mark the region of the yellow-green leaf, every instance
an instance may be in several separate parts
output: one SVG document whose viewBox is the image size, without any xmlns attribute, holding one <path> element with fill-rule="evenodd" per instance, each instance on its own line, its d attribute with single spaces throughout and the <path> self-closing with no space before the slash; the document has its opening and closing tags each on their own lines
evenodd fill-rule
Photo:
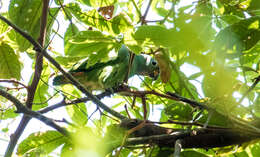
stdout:
<svg viewBox="0 0 260 157">
<path fill-rule="evenodd" d="M 18 59 L 18 57 L 15 53 L 13 49 L 6 43 L 2 42 L 3 43 L 0 43 L 0 78 L 5 79 L 9 79 L 14 78 L 18 80 L 19 80 L 21 76 L 20 71 L 21 73 L 21 64 Z"/>
</svg>

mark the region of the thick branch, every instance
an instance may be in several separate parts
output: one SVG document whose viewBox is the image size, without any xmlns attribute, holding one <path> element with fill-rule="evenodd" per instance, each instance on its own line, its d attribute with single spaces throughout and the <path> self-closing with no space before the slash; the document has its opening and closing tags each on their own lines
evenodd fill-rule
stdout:
<svg viewBox="0 0 260 157">
<path fill-rule="evenodd" d="M 176 140 L 181 139 L 183 148 L 202 148 L 206 149 L 211 148 L 227 146 L 232 145 L 241 144 L 248 141 L 259 138 L 259 135 L 254 136 L 244 133 L 234 131 L 230 130 L 213 130 L 215 131 L 205 129 L 201 129 L 196 131 L 196 134 L 192 134 L 191 132 L 182 132 L 178 131 L 172 134 L 152 135 L 153 136 L 140 137 L 130 138 L 126 141 L 126 145 L 148 144 L 156 144 L 160 146 L 161 147 L 170 147 L 170 148 L 174 147 Z"/>
<path fill-rule="evenodd" d="M 127 139 L 126 145 L 147 144 L 156 144 L 162 147 L 174 147 L 176 140 L 181 139 L 183 148 L 209 148 L 227 146 L 237 144 L 241 144 L 260 137 L 260 133 L 256 132 L 247 132 L 243 130 L 232 128 L 197 128 L 192 130 L 171 128 L 167 128 L 155 125 L 147 121 L 143 127 L 133 133 L 131 138 Z M 129 130 L 141 124 L 144 121 L 138 120 L 133 119 L 131 120 L 121 121 L 120 127 Z"/>
</svg>

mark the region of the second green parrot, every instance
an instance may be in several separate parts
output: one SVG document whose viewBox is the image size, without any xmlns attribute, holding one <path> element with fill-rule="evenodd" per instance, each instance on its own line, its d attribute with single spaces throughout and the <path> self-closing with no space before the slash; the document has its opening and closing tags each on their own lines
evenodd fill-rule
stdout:
<svg viewBox="0 0 260 157">
<path fill-rule="evenodd" d="M 118 55 L 115 59 L 105 62 L 97 63 L 87 68 L 87 61 L 81 64 L 77 69 L 71 70 L 68 72 L 70 73 L 89 90 L 103 90 L 112 88 L 124 83 L 124 81 L 135 75 L 139 75 L 148 76 L 154 79 L 154 80 L 158 78 L 160 72 L 159 67 L 156 60 L 154 60 L 151 56 L 140 54 L 142 55 L 134 55 L 132 63 L 130 58 L 131 54 L 128 48 L 123 44 L 119 50 Z M 53 85 L 61 85 L 70 83 L 70 81 L 66 79 L 63 75 L 57 75 L 53 81 Z"/>
</svg>

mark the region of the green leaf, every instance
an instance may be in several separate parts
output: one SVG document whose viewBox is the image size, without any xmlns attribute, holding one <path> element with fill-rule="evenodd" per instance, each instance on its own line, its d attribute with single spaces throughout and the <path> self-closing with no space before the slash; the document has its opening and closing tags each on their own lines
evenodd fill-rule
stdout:
<svg viewBox="0 0 260 157">
<path fill-rule="evenodd" d="M 118 34 L 123 33 L 133 28 L 131 24 L 127 19 L 124 14 L 120 14 L 116 16 L 109 20 L 107 20 L 102 16 L 98 13 L 98 11 L 94 9 L 90 11 L 86 12 L 83 12 L 80 7 L 76 4 L 74 3 L 70 3 L 68 7 L 69 7 L 69 11 L 79 20 L 89 26 L 96 28 L 101 31 L 105 31 L 110 33 L 113 34 Z"/>
<path fill-rule="evenodd" d="M 180 14 L 178 18 L 177 17 L 174 24 L 177 26 L 175 28 L 177 33 L 173 36 L 177 39 L 171 44 L 176 45 L 175 50 L 182 51 L 188 51 L 193 53 L 194 52 L 207 51 L 212 45 L 212 40 L 214 40 L 215 35 L 216 31 L 212 26 L 212 17 L 207 15 L 205 15 L 203 10 L 195 11 L 197 12 L 193 15 L 185 14 L 187 13 Z M 192 38 L 192 43 L 191 41 Z"/>
<path fill-rule="evenodd" d="M 44 132 L 41 132 L 33 133 L 30 135 L 18 145 L 17 154 L 19 155 L 28 156 L 26 155 L 32 156 L 36 156 L 36 154 L 47 154 L 51 152 L 61 145 L 67 141 L 67 138 L 63 136 L 63 135 L 56 131 L 48 131 Z"/>
<path fill-rule="evenodd" d="M 118 1 L 116 0 L 76 0 L 78 1 L 89 6 L 96 7 L 103 7 L 112 5 L 116 3 Z"/>
<path fill-rule="evenodd" d="M 163 17 L 167 15 L 169 12 L 169 11 L 163 8 L 159 7 L 160 8 L 155 8 L 155 10 L 157 13 L 159 15 Z"/>
<path fill-rule="evenodd" d="M 258 143 L 254 144 L 256 145 L 251 146 L 251 150 L 252 156 L 259 156 L 260 154 L 260 144 Z"/>
<path fill-rule="evenodd" d="M 154 149 L 152 154 L 151 157 L 156 157 L 160 156 L 165 157 L 174 156 L 172 154 L 174 153 L 174 149 L 172 148 L 168 148 L 164 147 L 162 148 L 158 147 L 154 147 L 156 148 Z"/>
<path fill-rule="evenodd" d="M 79 103 L 81 104 L 76 104 L 69 106 L 66 107 L 67 112 L 73 121 L 78 125 L 83 126 L 87 123 L 88 119 L 87 111 L 86 107 L 84 103 Z"/>
<path fill-rule="evenodd" d="M 61 155 L 59 156 L 64 157 L 69 157 L 76 156 L 76 154 L 72 151 L 73 147 L 72 144 L 68 143 L 65 143 L 62 148 L 61 151 Z"/>
<path fill-rule="evenodd" d="M 73 65 L 79 61 L 85 58 L 85 56 L 78 57 L 76 56 L 77 57 L 67 56 L 58 56 L 54 58 L 56 59 L 54 60 L 59 61 L 57 62 L 63 66 L 63 67 L 71 69 L 69 68 L 73 67 Z"/>
<path fill-rule="evenodd" d="M 259 0 L 253 0 L 249 1 L 250 3 L 250 5 L 247 9 L 249 12 L 254 14 L 255 15 L 260 15 L 260 5 Z"/>
<path fill-rule="evenodd" d="M 183 105 L 182 103 L 172 103 L 168 105 L 164 108 L 164 111 L 167 116 L 168 115 L 170 119 L 175 120 L 188 121 L 192 119 L 192 109 L 191 107 L 187 105 Z"/>
<path fill-rule="evenodd" d="M 90 56 L 93 52 L 97 52 L 96 53 L 103 49 L 108 49 L 109 47 L 113 47 L 113 45 L 115 41 L 114 39 L 108 36 L 103 35 L 101 32 L 97 31 L 82 31 L 78 33 L 65 43 L 65 54 L 69 56 L 86 56 L 84 57 Z"/>
<path fill-rule="evenodd" d="M 62 5 L 64 2 L 64 0 L 54 0 L 55 4 L 58 5 Z"/>
<path fill-rule="evenodd" d="M 221 19 L 229 24 L 233 24 L 239 22 L 241 20 L 242 20 L 244 19 L 240 17 L 235 15 L 224 15 L 220 17 L 222 18 Z"/>
<path fill-rule="evenodd" d="M 203 79 L 202 88 L 204 93 L 206 97 L 216 98 L 221 97 L 223 98 L 225 94 L 229 95 L 236 89 L 232 88 L 236 85 L 237 81 L 233 75 L 231 74 L 236 72 L 230 70 L 224 69 L 219 69 L 216 73 L 206 74 Z"/>
<path fill-rule="evenodd" d="M 48 82 L 49 78 L 51 74 L 50 68 L 48 64 L 47 63 L 43 65 L 43 70 L 41 76 L 41 78 L 38 84 L 35 94 L 34 100 L 34 104 L 32 109 L 34 110 L 38 110 L 42 108 L 47 106 L 47 97 L 51 95 L 47 92 L 49 87 Z M 33 77 L 32 75 L 31 80 Z"/>
<path fill-rule="evenodd" d="M 42 7 L 42 0 L 11 0 L 8 11 L 11 21 L 21 29 L 26 32 L 33 37 L 34 40 L 37 40 L 39 36 L 40 28 L 40 22 Z M 31 43 L 28 41 L 18 33 L 17 32 L 13 32 L 11 39 L 15 40 L 19 47 L 19 51 L 23 52 L 24 51 L 31 47 Z M 52 26 L 59 10 L 59 8 L 51 8 L 50 10 L 47 22 L 47 28 L 46 39 L 45 43 L 48 43 L 50 39 L 49 40 L 49 35 L 52 29 Z"/>
<path fill-rule="evenodd" d="M 260 39 L 260 18 L 259 16 L 255 16 L 244 20 L 239 21 L 239 22 L 229 26 L 224 29 L 220 31 L 216 37 L 214 45 L 216 51 L 222 54 L 222 55 L 218 55 L 223 57 L 223 52 L 224 54 L 239 53 L 243 51 L 248 50 L 255 46 L 255 45 Z"/>
<path fill-rule="evenodd" d="M 172 46 L 174 39 L 174 35 L 172 31 L 164 27 L 160 26 L 140 26 L 134 34 L 133 37 L 137 42 L 140 45 L 145 44 L 143 43 L 153 44 L 156 46 L 161 46 L 168 47 Z"/>
<path fill-rule="evenodd" d="M 183 151 L 181 152 L 181 156 L 187 157 L 185 156 L 196 157 L 208 157 L 208 156 L 202 153 L 196 151 L 190 150 L 186 150 L 188 151 Z"/>
<path fill-rule="evenodd" d="M 67 50 L 69 47 L 70 46 L 69 41 L 75 36 L 77 36 L 75 35 L 79 33 L 78 27 L 77 29 L 76 25 L 72 24 L 70 24 L 65 33 L 64 38 L 64 50 Z"/>
<path fill-rule="evenodd" d="M 10 118 L 14 118 L 18 116 L 20 114 L 15 113 L 16 109 L 15 107 L 7 108 L 9 109 L 3 109 L 1 106 L 0 113 L 0 118 L 1 120 L 5 120 Z"/>
<path fill-rule="evenodd" d="M 192 74 L 191 77 L 190 75 L 188 79 L 190 80 L 194 80 L 204 74 L 201 72 L 197 72 L 199 73 Z"/>
<path fill-rule="evenodd" d="M 9 7 L 8 14 L 9 12 L 9 16 L 13 23 L 17 25 L 18 27 L 27 32 L 36 40 L 39 35 L 40 25 L 40 19 L 42 7 L 42 1 L 40 0 L 11 0 Z M 28 41 L 23 38 L 20 34 L 16 33 L 16 42 L 18 43 L 19 47 L 19 51 L 26 51 L 31 45 Z"/>
<path fill-rule="evenodd" d="M 0 21 L 0 43 L 1 41 L 4 36 L 3 37 L 4 34 L 2 33 L 5 33 L 7 31 L 8 27 L 8 25 L 4 22 L 1 20 Z M 5 13 L 1 13 L 1 15 L 5 16 L 7 14 Z"/>
<path fill-rule="evenodd" d="M 18 80 L 20 80 L 21 76 L 21 64 L 18 59 L 18 57 L 15 53 L 13 49 L 6 43 L 2 42 L 0 42 L 0 74 L 0 78 L 5 79 L 9 79 L 14 78 Z"/>
</svg>

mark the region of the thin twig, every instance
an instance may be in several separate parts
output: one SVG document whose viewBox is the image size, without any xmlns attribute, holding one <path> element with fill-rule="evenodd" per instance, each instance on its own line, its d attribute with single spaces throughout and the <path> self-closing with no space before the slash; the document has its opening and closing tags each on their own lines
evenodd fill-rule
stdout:
<svg viewBox="0 0 260 157">
<path fill-rule="evenodd" d="M 37 111 L 43 114 L 44 113 L 48 113 L 46 112 L 52 111 L 58 108 L 70 105 L 72 105 L 84 102 L 90 101 L 91 99 L 87 97 L 83 97 L 85 98 L 80 98 L 66 102 L 67 101 L 63 100 L 60 102 L 56 104 L 52 105 L 49 106 L 45 108 L 40 110 L 41 111 Z M 106 91 L 100 94 L 94 96 L 98 97 L 97 98 L 101 99 L 112 94 L 111 92 Z"/>
<path fill-rule="evenodd" d="M 144 120 L 147 120 L 147 112 L 146 99 L 145 95 L 144 94 L 141 98 L 143 107 L 143 116 Z"/>
<path fill-rule="evenodd" d="M 128 110 L 126 103 L 124 106 L 126 112 L 129 119 L 131 119 L 131 117 Z"/>
<path fill-rule="evenodd" d="M 149 2 L 144 14 L 141 18 L 141 25 L 146 24 L 146 20 L 145 20 L 149 11 L 152 1 L 153 0 L 149 0 Z"/>
<path fill-rule="evenodd" d="M 0 79 L 0 82 L 12 83 L 15 84 L 20 85 L 27 89 L 28 87 L 24 84 L 16 80 L 10 79 Z"/>
<path fill-rule="evenodd" d="M 238 102 L 239 105 L 244 99 L 256 86 L 259 82 L 260 80 L 260 74 L 257 78 L 256 77 L 254 82 L 250 87 L 243 95 Z"/>
</svg>

